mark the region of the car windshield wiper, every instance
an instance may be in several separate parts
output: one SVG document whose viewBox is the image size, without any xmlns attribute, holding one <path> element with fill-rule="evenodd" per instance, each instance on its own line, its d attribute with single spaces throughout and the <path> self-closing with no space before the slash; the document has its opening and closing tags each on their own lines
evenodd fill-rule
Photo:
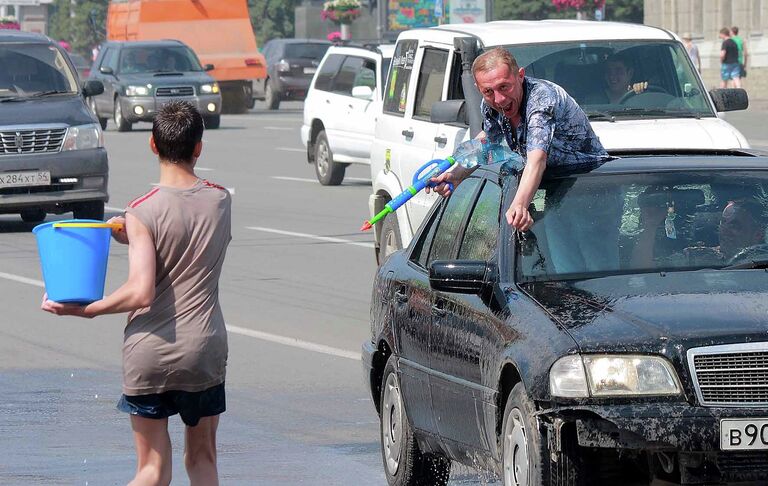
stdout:
<svg viewBox="0 0 768 486">
<path fill-rule="evenodd" d="M 30 95 L 19 95 L 11 97 L 4 98 L 0 98 L 0 102 L 9 102 L 24 101 L 30 99 L 43 97 L 52 95 L 65 94 L 75 94 L 71 91 L 50 90 L 48 91 L 37 92 Z"/>
<path fill-rule="evenodd" d="M 615 116 L 610 113 L 602 111 L 588 111 L 587 114 L 589 120 L 606 120 L 611 122 L 615 122 Z"/>
<path fill-rule="evenodd" d="M 721 270 L 750 269 L 764 269 L 768 268 L 768 259 L 760 259 L 758 260 L 751 260 L 732 265 L 721 267 Z"/>
<path fill-rule="evenodd" d="M 685 110 L 673 109 L 669 109 L 633 108 L 624 108 L 620 110 L 611 110 L 610 113 L 615 116 L 640 116 L 659 117 L 682 118 L 694 118 L 699 119 L 702 117 L 702 113 Z"/>
<path fill-rule="evenodd" d="M 162 70 L 160 71 L 155 71 L 153 75 L 156 77 L 161 76 L 168 76 L 183 75 L 183 72 L 167 70 Z"/>
</svg>

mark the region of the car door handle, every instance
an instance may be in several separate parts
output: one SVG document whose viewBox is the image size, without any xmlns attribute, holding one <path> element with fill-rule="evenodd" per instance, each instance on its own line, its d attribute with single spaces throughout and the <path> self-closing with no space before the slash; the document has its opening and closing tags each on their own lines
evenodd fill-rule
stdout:
<svg viewBox="0 0 768 486">
<path fill-rule="evenodd" d="M 413 138 L 414 134 L 414 131 L 409 129 L 404 129 L 406 130 L 402 130 L 401 134 L 406 138 Z"/>
<path fill-rule="evenodd" d="M 395 297 L 398 303 L 404 303 L 408 301 L 408 298 L 404 287 L 400 287 L 402 288 L 398 288 L 395 292 Z"/>
<path fill-rule="evenodd" d="M 349 104 L 348 107 L 351 111 L 352 110 L 354 109 L 353 105 Z"/>
<path fill-rule="evenodd" d="M 436 136 L 435 138 L 434 136 L 434 141 L 438 143 L 439 144 L 444 145 L 448 142 L 447 137 L 443 136 Z"/>
<path fill-rule="evenodd" d="M 329 99 L 327 99 L 325 100 L 326 104 L 330 104 L 331 103 Z"/>
<path fill-rule="evenodd" d="M 440 301 L 438 302 L 432 306 L 432 314 L 437 317 L 443 317 L 446 315 L 446 311 L 444 302 Z"/>
</svg>

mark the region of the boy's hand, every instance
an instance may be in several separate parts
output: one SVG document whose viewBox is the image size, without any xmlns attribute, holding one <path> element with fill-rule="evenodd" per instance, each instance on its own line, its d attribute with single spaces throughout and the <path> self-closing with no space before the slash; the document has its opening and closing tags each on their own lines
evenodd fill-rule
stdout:
<svg viewBox="0 0 768 486">
<path fill-rule="evenodd" d="M 428 195 L 432 190 L 444 197 L 448 197 L 451 193 L 451 186 L 448 184 L 452 184 L 454 190 L 463 179 L 453 171 L 449 171 L 439 175 L 430 179 L 430 182 L 435 183 L 435 187 L 426 186 L 425 191 Z"/>
<path fill-rule="evenodd" d="M 47 293 L 45 293 L 42 300 L 41 309 L 56 315 L 68 315 L 89 318 L 93 317 L 85 313 L 85 306 L 74 304 L 65 304 L 52 301 L 47 299 Z"/>
<path fill-rule="evenodd" d="M 109 219 L 106 223 L 115 224 L 122 224 L 122 228 L 117 229 L 113 228 L 111 232 L 112 237 L 117 241 L 122 244 L 128 244 L 128 238 L 126 228 L 126 219 L 121 216 L 117 216 Z"/>
<path fill-rule="evenodd" d="M 507 211 L 505 215 L 508 223 L 519 231 L 526 231 L 533 225 L 533 219 L 530 215 L 525 205 L 517 204 L 513 203 Z"/>
</svg>

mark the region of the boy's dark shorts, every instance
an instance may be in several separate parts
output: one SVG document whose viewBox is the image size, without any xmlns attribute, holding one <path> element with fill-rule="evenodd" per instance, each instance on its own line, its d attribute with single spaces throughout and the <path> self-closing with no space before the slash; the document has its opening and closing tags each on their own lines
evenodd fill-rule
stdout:
<svg viewBox="0 0 768 486">
<path fill-rule="evenodd" d="M 202 417 L 214 416 L 222 413 L 226 410 L 225 397 L 225 387 L 223 383 L 200 392 L 170 391 L 158 394 L 128 396 L 123 394 L 117 404 L 117 410 L 145 418 L 160 419 L 169 417 L 176 414 L 180 414 L 182 421 L 188 426 L 196 426 Z"/>
</svg>

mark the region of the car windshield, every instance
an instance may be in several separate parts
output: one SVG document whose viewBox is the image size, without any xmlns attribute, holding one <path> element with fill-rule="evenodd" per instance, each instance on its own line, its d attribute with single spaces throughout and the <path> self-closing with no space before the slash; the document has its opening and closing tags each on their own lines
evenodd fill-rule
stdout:
<svg viewBox="0 0 768 486">
<path fill-rule="evenodd" d="M 182 46 L 163 47 L 157 46 L 147 46 L 145 47 L 134 47 L 123 49 L 120 56 L 119 67 L 119 73 L 124 74 L 178 72 L 201 71 L 203 70 L 196 56 L 189 48 Z"/>
<path fill-rule="evenodd" d="M 326 44 L 321 44 L 309 43 L 305 44 L 301 43 L 290 43 L 285 46 L 285 51 L 284 58 L 306 58 L 320 60 L 330 46 Z"/>
<path fill-rule="evenodd" d="M 10 43 L 0 45 L 0 98 L 21 97 L 43 93 L 74 93 L 78 91 L 76 77 L 69 67 L 61 51 L 54 46 L 43 44 L 30 44 Z"/>
<path fill-rule="evenodd" d="M 517 247 L 520 276 L 525 280 L 558 280 L 616 274 L 631 274 L 647 272 L 667 272 L 736 266 L 756 268 L 768 262 L 766 231 L 768 224 L 768 171 L 692 171 L 617 175 L 594 173 L 577 177 L 544 181 L 536 194 L 531 208 L 535 223 L 530 230 L 520 236 Z"/>
<path fill-rule="evenodd" d="M 525 68 L 526 75 L 551 81 L 563 87 L 581 106 L 591 119 L 652 118 L 673 117 L 716 117 L 707 99 L 705 90 L 694 72 L 694 68 L 683 46 L 676 41 L 587 41 L 508 46 L 521 67 Z M 639 95 L 628 87 L 641 82 L 644 89 Z"/>
</svg>

